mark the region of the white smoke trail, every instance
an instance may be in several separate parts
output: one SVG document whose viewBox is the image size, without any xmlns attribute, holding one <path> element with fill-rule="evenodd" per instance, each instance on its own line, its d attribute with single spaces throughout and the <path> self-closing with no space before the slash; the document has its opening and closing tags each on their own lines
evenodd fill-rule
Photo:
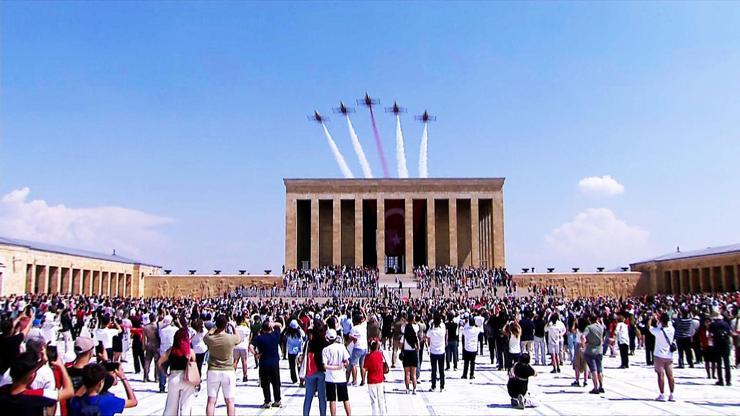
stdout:
<svg viewBox="0 0 740 416">
<path fill-rule="evenodd" d="M 338 165 L 343 174 L 345 178 L 355 178 L 348 166 L 345 160 L 328 130 L 323 121 L 321 124 L 330 147 Z"/>
<path fill-rule="evenodd" d="M 348 125 L 349 132 L 351 139 L 353 147 L 358 158 L 365 178 L 373 178 L 373 174 L 370 166 L 366 158 L 365 154 L 355 130 L 351 121 L 348 114 L 346 117 Z"/>
<path fill-rule="evenodd" d="M 422 136 L 420 148 L 419 165 L 419 178 L 428 178 L 427 152 L 428 154 L 428 130 L 427 132 L 428 123 L 424 123 L 423 131 Z"/>
<path fill-rule="evenodd" d="M 400 115 L 396 115 L 397 120 L 396 127 L 396 150 L 397 156 L 398 174 L 399 178 L 408 178 L 408 171 L 406 163 L 405 151 L 400 119 Z"/>
</svg>

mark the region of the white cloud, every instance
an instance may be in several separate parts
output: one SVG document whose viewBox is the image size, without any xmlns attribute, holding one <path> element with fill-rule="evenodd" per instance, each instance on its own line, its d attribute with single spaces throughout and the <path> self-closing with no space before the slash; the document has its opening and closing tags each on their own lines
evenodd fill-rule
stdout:
<svg viewBox="0 0 740 416">
<path fill-rule="evenodd" d="M 605 175 L 600 177 L 594 176 L 584 178 L 579 181 L 578 185 L 581 191 L 587 194 L 608 195 L 608 196 L 622 194 L 625 190 L 624 186 L 609 175 Z"/>
<path fill-rule="evenodd" d="M 555 229 L 545 236 L 546 245 L 561 262 L 567 262 L 574 265 L 587 266 L 602 266 L 607 267 L 626 264 L 640 259 L 644 256 L 650 234 L 638 226 L 628 225 L 624 220 L 620 219 L 608 208 L 590 208 L 578 214 L 572 221 L 566 223 Z"/>
<path fill-rule="evenodd" d="M 95 251 L 103 253 L 111 253 L 114 248 L 119 255 L 126 257 L 135 257 L 146 256 L 145 260 L 157 260 L 148 258 L 153 254 L 147 248 L 156 248 L 165 242 L 164 236 L 158 228 L 173 221 L 171 219 L 150 214 L 140 211 L 121 207 L 111 206 L 84 208 L 72 208 L 61 205 L 49 205 L 45 200 L 29 200 L 30 189 L 26 187 L 12 191 L 0 198 L 0 235 L 5 237 L 23 239 Z"/>
</svg>

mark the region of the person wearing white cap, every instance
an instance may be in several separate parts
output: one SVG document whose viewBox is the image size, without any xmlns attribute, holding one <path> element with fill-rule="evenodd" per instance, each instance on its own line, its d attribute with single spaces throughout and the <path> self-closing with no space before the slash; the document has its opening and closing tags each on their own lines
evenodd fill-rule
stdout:
<svg viewBox="0 0 740 416">
<path fill-rule="evenodd" d="M 322 350 L 322 356 L 326 372 L 325 379 L 327 400 L 330 406 L 330 412 L 332 416 L 336 416 L 336 402 L 340 401 L 344 403 L 345 412 L 347 416 L 351 415 L 351 411 L 348 394 L 347 385 L 347 379 L 345 369 L 348 365 L 350 356 L 345 346 L 341 343 L 336 343 L 337 333 L 335 329 L 328 329 L 326 333 L 326 340 L 331 344 Z"/>
<path fill-rule="evenodd" d="M 171 315 L 167 314 L 163 318 L 159 326 L 160 349 L 159 350 L 160 357 L 173 346 L 174 336 L 178 329 L 178 328 L 171 324 L 173 319 Z M 164 394 L 167 380 L 166 368 L 168 364 L 166 364 L 160 369 L 164 371 L 158 371 L 159 379 L 159 392 Z"/>
<path fill-rule="evenodd" d="M 295 383 L 299 380 L 296 372 L 296 359 L 303 349 L 303 344 L 305 340 L 305 334 L 299 325 L 297 320 L 294 319 L 290 321 L 288 328 L 285 330 L 284 334 L 286 338 L 286 346 L 291 378 L 292 383 Z"/>
</svg>

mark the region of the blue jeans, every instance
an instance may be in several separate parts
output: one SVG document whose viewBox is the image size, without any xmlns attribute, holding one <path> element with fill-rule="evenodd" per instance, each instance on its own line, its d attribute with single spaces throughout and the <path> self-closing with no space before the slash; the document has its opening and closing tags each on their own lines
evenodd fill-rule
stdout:
<svg viewBox="0 0 740 416">
<path fill-rule="evenodd" d="M 167 376 L 166 371 L 167 371 L 168 363 L 164 363 L 162 366 L 163 371 L 158 369 L 159 379 L 158 378 L 160 392 L 165 390 L 167 380 Z"/>
<path fill-rule="evenodd" d="M 325 372 L 317 372 L 312 375 L 305 378 L 305 393 L 303 407 L 303 416 L 309 416 L 313 398 L 315 393 L 318 392 L 319 408 L 320 416 L 326 416 L 326 397 Z"/>
<path fill-rule="evenodd" d="M 430 354 L 430 358 L 432 369 L 432 377 L 431 381 L 432 389 L 436 388 L 437 377 L 439 373 L 440 387 L 443 390 L 445 386 L 445 376 L 444 365 L 443 363 L 445 358 L 444 354 Z"/>
</svg>

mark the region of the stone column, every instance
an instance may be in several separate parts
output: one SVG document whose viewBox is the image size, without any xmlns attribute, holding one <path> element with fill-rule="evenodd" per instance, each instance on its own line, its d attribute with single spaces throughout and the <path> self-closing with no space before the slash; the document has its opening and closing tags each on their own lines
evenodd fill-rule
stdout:
<svg viewBox="0 0 740 416">
<path fill-rule="evenodd" d="M 470 201 L 471 211 L 470 210 L 471 222 L 471 263 L 473 267 L 480 267 L 480 243 L 479 220 L 479 202 L 477 196 L 473 196 Z"/>
<path fill-rule="evenodd" d="M 427 219 L 426 217 L 427 225 L 427 265 L 431 268 L 436 267 L 436 239 L 435 206 L 435 200 L 432 196 L 427 199 Z"/>
<path fill-rule="evenodd" d="M 57 293 L 61 292 L 60 285 L 60 267 L 57 266 L 53 268 L 53 270 L 51 266 L 47 269 L 49 274 L 49 293 Z"/>
<path fill-rule="evenodd" d="M 312 198 L 311 201 L 311 234 L 310 257 L 310 268 L 319 268 L 319 200 L 316 198 Z"/>
<path fill-rule="evenodd" d="M 404 216 L 405 238 L 405 273 L 413 273 L 414 248 L 413 250 L 413 236 L 413 200 L 409 197 L 405 198 Z"/>
<path fill-rule="evenodd" d="M 341 252 L 341 246 L 342 242 L 341 235 L 341 200 L 335 197 L 332 201 L 332 261 L 333 265 L 342 265 Z"/>
<path fill-rule="evenodd" d="M 378 269 L 383 275 L 386 271 L 385 266 L 385 213 L 384 198 L 380 196 L 377 200 L 377 220 L 376 243 L 376 253 Z"/>
<path fill-rule="evenodd" d="M 355 259 L 355 266 L 364 266 L 363 245 L 363 202 L 361 197 L 355 197 L 354 205 L 355 207 L 354 241 Z"/>
<path fill-rule="evenodd" d="M 503 197 L 501 190 L 493 195 L 492 219 L 493 239 L 493 267 L 505 267 L 504 229 Z"/>
<path fill-rule="evenodd" d="M 286 196 L 286 204 L 285 237 L 285 256 L 284 263 L 286 270 L 295 269 L 297 268 L 297 228 L 297 200 Z"/>
<path fill-rule="evenodd" d="M 36 267 L 41 267 L 41 273 L 38 273 L 38 270 L 36 270 L 36 274 L 38 293 L 43 294 L 47 293 L 48 289 L 48 266 L 45 265 Z"/>
<path fill-rule="evenodd" d="M 449 218 L 450 260 L 450 266 L 458 266 L 458 249 L 457 226 L 457 207 L 456 198 L 449 198 Z"/>
</svg>

